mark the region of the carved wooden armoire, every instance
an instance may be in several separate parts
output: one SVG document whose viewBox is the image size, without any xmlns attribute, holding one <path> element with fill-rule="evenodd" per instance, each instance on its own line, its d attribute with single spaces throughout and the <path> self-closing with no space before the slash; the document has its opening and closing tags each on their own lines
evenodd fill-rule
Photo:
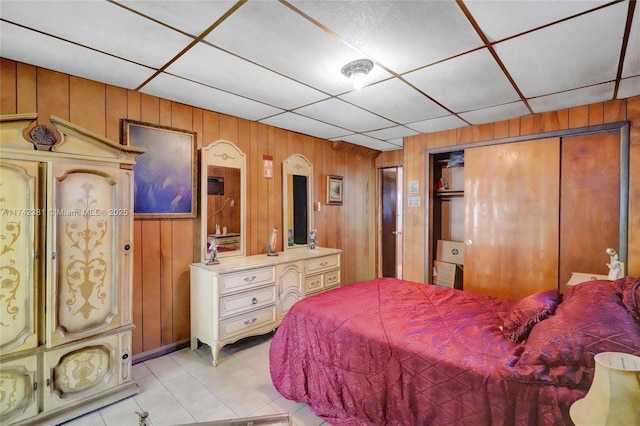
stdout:
<svg viewBox="0 0 640 426">
<path fill-rule="evenodd" d="M 4 425 L 59 423 L 138 392 L 138 387 L 131 377 L 132 284 L 133 166 L 142 149 L 118 144 L 55 117 L 49 118 L 54 127 L 35 126 L 36 114 L 0 116 L 0 423 Z"/>
</svg>

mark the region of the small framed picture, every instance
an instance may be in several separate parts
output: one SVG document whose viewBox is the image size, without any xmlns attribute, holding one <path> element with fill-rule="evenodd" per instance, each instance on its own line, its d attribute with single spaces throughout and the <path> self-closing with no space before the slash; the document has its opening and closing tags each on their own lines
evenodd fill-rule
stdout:
<svg viewBox="0 0 640 426">
<path fill-rule="evenodd" d="M 418 193 L 419 191 L 419 181 L 417 180 L 411 180 L 410 182 L 409 189 L 409 193 L 414 194 Z"/>
<path fill-rule="evenodd" d="M 327 205 L 343 205 L 343 176 L 327 175 Z"/>
</svg>

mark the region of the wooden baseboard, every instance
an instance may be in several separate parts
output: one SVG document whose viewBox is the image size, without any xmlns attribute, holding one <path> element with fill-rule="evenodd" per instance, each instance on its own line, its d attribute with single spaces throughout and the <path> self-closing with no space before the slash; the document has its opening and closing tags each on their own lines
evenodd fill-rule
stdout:
<svg viewBox="0 0 640 426">
<path fill-rule="evenodd" d="M 180 341 L 137 354 L 133 355 L 132 363 L 135 364 L 151 359 L 155 358 L 171 353 L 189 346 L 190 344 L 190 339 L 186 339 Z"/>
</svg>

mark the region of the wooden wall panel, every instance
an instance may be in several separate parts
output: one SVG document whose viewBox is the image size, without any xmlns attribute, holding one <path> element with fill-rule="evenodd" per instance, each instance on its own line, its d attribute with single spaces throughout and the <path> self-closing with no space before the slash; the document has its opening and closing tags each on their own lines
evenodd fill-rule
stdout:
<svg viewBox="0 0 640 426">
<path fill-rule="evenodd" d="M 159 220 L 160 254 L 160 262 L 158 266 L 160 270 L 160 279 L 157 286 L 159 290 L 161 315 L 160 317 L 161 345 L 165 346 L 174 342 L 173 337 L 173 284 L 174 262 L 173 244 L 172 242 L 174 237 L 172 225 L 173 219 Z M 174 238 L 180 238 L 177 234 Z M 175 265 L 176 269 L 180 265 Z M 156 285 L 152 284 L 153 288 Z"/>
<path fill-rule="evenodd" d="M 331 142 L 218 113 L 197 108 L 126 89 L 110 86 L 8 60 L 0 59 L 0 76 L 2 83 L 1 114 L 38 112 L 38 124 L 50 125 L 48 118 L 51 114 L 72 121 L 97 134 L 119 142 L 122 118 L 195 131 L 198 135 L 198 147 L 220 139 L 226 139 L 237 145 L 247 156 L 247 255 L 266 253 L 266 242 L 272 226 L 282 227 L 281 165 L 283 160 L 295 153 L 303 153 L 314 165 L 314 200 L 323 203 L 321 211 L 313 213 L 321 245 L 343 248 L 342 284 L 348 284 L 375 277 L 374 260 L 370 236 L 374 234 L 373 204 L 375 197 L 374 161 L 355 154 L 335 152 Z M 136 220 L 134 224 L 134 289 L 133 312 L 136 328 L 133 333 L 134 355 L 160 353 L 189 339 L 189 296 L 188 285 L 189 263 L 195 260 L 198 251 L 193 237 L 195 220 L 189 219 Z M 344 184 L 350 195 L 342 206 L 325 206 L 325 179 L 328 174 L 345 176 Z M 262 155 L 271 155 L 274 159 L 274 178 L 267 179 L 263 177 Z"/>
<path fill-rule="evenodd" d="M 17 65 L 15 62 L 0 58 L 0 83 L 2 87 L 0 91 L 0 112 L 3 114 L 17 114 L 17 86 L 18 82 L 17 75 Z"/>
<path fill-rule="evenodd" d="M 105 136 L 114 141 L 121 141 L 121 119 L 127 116 L 127 89 L 107 85 L 106 88 L 106 118 L 106 131 Z"/>
<path fill-rule="evenodd" d="M 169 343 L 178 342 L 182 342 L 190 338 L 190 293 L 189 289 L 190 283 L 190 277 L 189 270 L 184 266 L 193 262 L 193 254 L 189 252 L 188 248 L 193 246 L 193 241 L 195 229 L 193 220 L 181 219 L 171 220 L 171 234 L 172 238 L 171 251 L 172 256 L 171 283 L 172 286 L 170 294 L 172 319 L 172 338 Z"/>
<path fill-rule="evenodd" d="M 70 102 L 70 106 L 69 121 L 83 128 L 90 129 L 95 133 L 102 135 L 106 134 L 105 128 L 106 122 L 105 118 L 106 112 L 106 87 L 104 84 L 76 77 L 71 76 L 69 80 Z"/>
<path fill-rule="evenodd" d="M 134 246 L 141 251 L 141 262 L 139 266 L 142 280 L 141 285 L 143 290 L 135 292 L 142 296 L 142 302 L 134 301 L 134 308 L 142 307 L 142 322 L 135 325 L 141 329 L 142 339 L 142 351 L 149 351 L 162 346 L 162 320 L 163 316 L 162 310 L 161 273 L 160 220 L 144 220 L 140 222 L 142 239 L 134 241 Z"/>
<path fill-rule="evenodd" d="M 25 113 L 32 112 L 37 110 L 37 91 L 36 87 L 37 71 L 36 67 L 26 64 L 18 63 L 17 66 L 18 80 L 17 85 L 18 95 L 16 96 L 17 100 L 17 113 Z"/>
<path fill-rule="evenodd" d="M 39 68 L 37 70 L 37 101 L 38 125 L 44 125 L 48 127 L 53 128 L 52 124 L 48 121 L 51 115 L 55 115 L 65 120 L 69 120 L 70 112 L 69 80 L 70 76 L 50 70 Z"/>
<path fill-rule="evenodd" d="M 133 286 L 132 299 L 132 310 L 133 322 L 137 325 L 132 332 L 132 350 L 135 355 L 143 352 L 143 327 L 141 326 L 144 322 L 143 310 L 144 306 L 143 297 L 143 284 L 142 267 L 143 251 L 140 243 L 142 240 L 142 221 L 134 221 L 133 234 L 133 252 L 134 260 L 132 286 Z"/>
</svg>

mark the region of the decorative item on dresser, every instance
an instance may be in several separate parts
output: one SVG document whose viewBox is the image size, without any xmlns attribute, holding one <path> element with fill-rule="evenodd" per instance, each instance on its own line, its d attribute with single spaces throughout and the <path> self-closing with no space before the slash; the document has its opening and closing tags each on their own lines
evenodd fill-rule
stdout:
<svg viewBox="0 0 640 426">
<path fill-rule="evenodd" d="M 191 264 L 191 350 L 197 349 L 199 341 L 210 346 L 213 357 L 213 364 L 217 366 L 219 350 L 224 346 L 245 337 L 268 333 L 276 328 L 293 304 L 304 297 L 340 286 L 340 256 L 341 250 L 319 247 L 312 251 L 306 247 L 282 251 L 279 256 L 256 255 L 252 256 L 227 258 L 218 265 L 208 265 L 204 263 Z"/>
<path fill-rule="evenodd" d="M 132 286 L 133 168 L 136 156 L 144 152 L 143 148 L 124 146 L 101 137 L 54 116 L 49 119 L 57 132 L 38 126 L 30 135 L 32 141 L 46 138 L 48 143 L 35 143 L 45 150 L 35 150 L 24 134 L 37 118 L 37 114 L 0 116 L 2 148 L 0 155 L 0 231 L 3 247 L 0 253 L 0 380 L 2 384 L 0 403 L 0 421 L 3 425 L 59 423 L 137 393 L 139 389 L 131 375 Z"/>
</svg>

